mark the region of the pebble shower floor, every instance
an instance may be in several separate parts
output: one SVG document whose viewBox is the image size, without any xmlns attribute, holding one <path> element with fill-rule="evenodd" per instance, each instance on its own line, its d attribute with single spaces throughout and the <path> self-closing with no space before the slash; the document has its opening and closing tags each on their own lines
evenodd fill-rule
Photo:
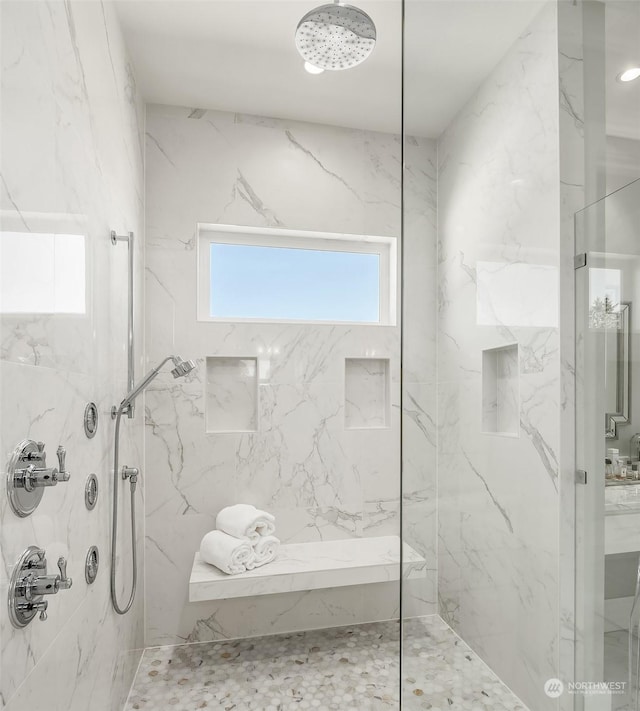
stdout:
<svg viewBox="0 0 640 711">
<path fill-rule="evenodd" d="M 248 639 L 152 648 L 145 650 L 125 711 L 196 711 L 202 709 L 217 709 L 227 711 L 282 711 L 309 709 L 320 711 L 358 711 L 399 708 L 398 670 L 399 623 L 383 622 L 349 627 Z M 403 669 L 403 708 L 436 711 L 528 711 L 525 707 L 465 643 L 437 616 L 411 620 L 405 623 L 405 649 Z"/>
</svg>

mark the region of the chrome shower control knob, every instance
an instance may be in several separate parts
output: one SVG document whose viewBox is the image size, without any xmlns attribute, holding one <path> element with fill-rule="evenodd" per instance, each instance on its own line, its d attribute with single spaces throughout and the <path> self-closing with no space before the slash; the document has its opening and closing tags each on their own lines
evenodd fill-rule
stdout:
<svg viewBox="0 0 640 711">
<path fill-rule="evenodd" d="M 45 444 L 41 441 L 32 443 L 35 445 L 31 447 L 29 451 L 24 452 L 21 457 L 21 461 L 30 462 L 34 461 L 43 462 L 46 460 Z"/>
<path fill-rule="evenodd" d="M 20 442 L 11 453 L 7 466 L 6 475 L 6 483 L 9 502 L 14 513 L 22 518 L 28 516 L 36 509 L 42 498 L 44 489 L 55 486 L 60 482 L 65 482 L 69 480 L 71 474 L 65 469 L 66 451 L 63 446 L 59 446 L 57 452 L 59 468 L 46 467 L 46 454 L 44 442 L 26 439 Z"/>
<path fill-rule="evenodd" d="M 8 596 L 9 618 L 14 627 L 21 628 L 27 626 L 40 612 L 40 620 L 45 621 L 47 617 L 48 602 L 45 597 L 56 595 L 62 590 L 70 589 L 72 582 L 71 578 L 67 578 L 66 567 L 66 560 L 62 557 L 58 559 L 59 575 L 47 574 L 46 554 L 44 550 L 34 546 L 29 546 L 21 555 L 13 569 L 8 586 Z"/>
</svg>

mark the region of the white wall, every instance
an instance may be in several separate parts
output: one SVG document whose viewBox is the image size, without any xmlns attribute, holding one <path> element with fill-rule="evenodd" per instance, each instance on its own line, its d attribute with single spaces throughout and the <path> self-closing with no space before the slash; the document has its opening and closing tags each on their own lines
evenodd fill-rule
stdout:
<svg viewBox="0 0 640 711">
<path fill-rule="evenodd" d="M 59 443 L 66 446 L 70 481 L 45 491 L 40 507 L 29 518 L 19 519 L 10 509 L 5 495 L 0 498 L 2 673 L 0 705 L 12 711 L 43 707 L 52 711 L 121 710 L 137 664 L 142 638 L 143 585 L 139 587 L 136 605 L 124 619 L 112 612 L 109 594 L 109 570 L 113 423 L 107 413 L 126 388 L 126 248 L 111 246 L 109 230 L 142 232 L 143 112 L 118 25 L 109 4 L 78 2 L 2 2 L 2 148 L 0 200 L 3 232 L 32 233 L 83 235 L 87 260 L 87 312 L 77 315 L 1 314 L 1 449 L 5 458 L 23 438 L 45 441 L 49 466 L 56 464 L 55 451 Z M 49 618 L 43 623 L 36 618 L 26 629 L 14 629 L 7 618 L 7 581 L 18 555 L 30 544 L 46 549 L 50 573 L 57 573 L 57 556 L 66 555 L 74 587 L 49 598 Z M 134 422 L 126 422 L 122 448 L 126 461 L 132 465 L 142 463 L 142 411 Z M 102 562 L 96 583 L 90 588 L 84 578 L 84 562 L 89 545 L 98 545 Z M 84 405 L 93 399 L 100 408 L 98 436 L 88 441 L 83 432 Z M 89 473 L 96 472 L 101 490 L 96 508 L 89 512 L 84 505 L 84 484 Z M 142 239 L 137 250 L 138 321 L 141 315 Z M 39 289 L 43 266 L 24 278 L 23 289 Z M 56 279 L 80 279 L 79 275 L 57 273 Z M 142 346 L 139 342 L 137 368 L 141 367 Z"/>
<path fill-rule="evenodd" d="M 195 230 L 197 222 L 292 228 L 398 237 L 400 221 L 400 144 L 397 136 L 208 110 L 200 119 L 188 118 L 189 109 L 154 106 L 147 111 L 147 336 L 150 362 L 171 351 L 196 360 L 200 367 L 187 383 L 157 383 L 147 398 L 147 469 L 155 482 L 147 491 L 147 586 L 156 592 L 148 597 L 147 644 L 161 644 L 270 633 L 398 616 L 398 583 L 193 604 L 187 602 L 187 585 L 193 557 L 203 534 L 214 526 L 215 514 L 224 506 L 244 500 L 274 512 L 283 543 L 399 533 L 399 327 L 381 326 L 198 323 L 195 318 L 196 274 Z M 204 357 L 216 355 L 259 358 L 259 427 L 256 433 L 206 434 L 204 426 Z M 344 358 L 390 358 L 392 419 L 388 429 L 344 430 Z M 425 201 L 424 213 L 433 212 L 433 188 L 426 173 L 416 170 L 414 195 Z M 433 144 L 415 141 L 419 167 L 428 167 Z M 431 561 L 428 580 L 431 590 L 417 607 L 433 610 L 435 575 Z M 426 381 L 419 362 L 414 365 L 413 384 Z M 419 496 L 428 487 L 415 484 Z"/>
<path fill-rule="evenodd" d="M 438 142 L 439 300 L 438 347 L 438 506 L 439 528 L 438 573 L 441 615 L 529 707 L 538 711 L 554 706 L 542 691 L 545 680 L 558 674 L 558 614 L 560 418 L 561 402 L 559 340 L 559 258 L 558 89 L 556 10 L 552 3 L 543 10 L 445 132 Z M 520 373 L 514 384 L 519 400 L 519 425 L 514 436 L 482 433 L 482 349 L 518 343 Z"/>
</svg>

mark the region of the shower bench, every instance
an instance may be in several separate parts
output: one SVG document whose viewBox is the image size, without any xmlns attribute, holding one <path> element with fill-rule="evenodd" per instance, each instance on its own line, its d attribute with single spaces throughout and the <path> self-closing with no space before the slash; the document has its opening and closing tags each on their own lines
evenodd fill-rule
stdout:
<svg viewBox="0 0 640 711">
<path fill-rule="evenodd" d="M 377 537 L 287 544 L 281 545 L 276 559 L 265 566 L 236 575 L 228 575 L 201 560 L 199 553 L 195 554 L 189 585 L 189 598 L 190 602 L 231 598 L 396 581 L 400 573 L 400 536 L 383 536 Z M 426 560 L 405 542 L 403 549 L 404 579 L 426 577 Z"/>
</svg>

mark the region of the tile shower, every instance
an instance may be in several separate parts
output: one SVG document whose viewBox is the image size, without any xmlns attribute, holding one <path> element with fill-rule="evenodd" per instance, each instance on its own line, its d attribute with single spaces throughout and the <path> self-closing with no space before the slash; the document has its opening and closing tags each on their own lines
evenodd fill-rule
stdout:
<svg viewBox="0 0 640 711">
<path fill-rule="evenodd" d="M 200 108 L 157 100 L 124 2 L 2 1 L 2 157 L 0 161 L 3 275 L 17 234 L 34 254 L 54 236 L 76 236 L 78 267 L 70 276 L 82 296 L 74 314 L 49 308 L 1 309 L 2 452 L 8 455 L 23 438 L 44 442 L 50 461 L 58 445 L 66 447 L 70 481 L 47 489 L 35 513 L 17 518 L 3 495 L 0 499 L 3 596 L 19 556 L 29 544 L 45 548 L 50 572 L 59 556 L 66 558 L 73 586 L 51 597 L 47 620 L 16 630 L 2 604 L 0 706 L 8 711 L 114 711 L 146 709 L 436 709 L 538 711 L 574 708 L 568 694 L 557 701 L 544 692 L 548 678 L 572 678 L 575 626 L 571 553 L 575 526 L 572 436 L 573 418 L 573 250 L 567 237 L 588 190 L 579 32 L 583 4 L 540 3 L 441 131 L 428 138 L 396 123 L 388 130 L 224 108 Z M 201 232 L 221 226 L 378 237 L 399 248 L 389 301 L 398 312 L 388 325 L 198 320 L 198 257 Z M 194 555 L 221 508 L 244 500 L 275 514 L 282 545 L 323 543 L 344 556 L 363 539 L 389 545 L 366 585 L 347 566 L 328 583 L 265 594 L 189 597 Z M 134 607 L 123 617 L 113 613 L 109 591 L 113 439 L 111 408 L 127 390 L 127 255 L 109 242 L 109 231 L 134 232 L 135 374 L 178 351 L 198 367 L 178 381 L 161 372 L 138 402 L 134 419 L 123 418 L 121 462 L 141 468 L 137 510 L 139 577 Z M 131 589 L 128 507 L 122 505 L 117 556 L 119 597 Z M 410 50 L 422 11 L 439 3 L 406 5 L 406 49 Z M 96 545 L 102 558 L 95 584 L 84 580 L 88 546 Z M 85 405 L 97 403 L 98 433 L 90 440 L 82 430 Z M 408 61 L 404 120 L 410 125 L 417 85 Z M 96 508 L 85 507 L 84 485 L 92 472 L 99 482 Z"/>
<path fill-rule="evenodd" d="M 146 584 L 155 587 L 165 578 L 167 561 L 178 574 L 165 584 L 166 594 L 147 603 L 147 643 L 164 644 L 266 634 L 315 627 L 388 619 L 398 615 L 398 583 L 296 592 L 251 601 L 235 599 L 189 605 L 186 586 L 195 550 L 220 508 L 246 499 L 277 516 L 279 537 L 285 543 L 399 534 L 399 449 L 400 353 L 399 326 L 205 323 L 183 318 L 196 310 L 193 282 L 198 223 L 216 223 L 386 235 L 397 235 L 400 203 L 399 138 L 384 134 L 212 111 L 190 119 L 188 108 L 151 106 L 147 108 L 146 263 L 147 349 L 151 359 L 168 349 L 189 352 L 201 365 L 184 398 L 171 398 L 156 385 L 147 398 L 146 463 L 159 473 L 154 488 L 146 491 Z M 434 531 L 423 531 L 419 553 L 430 558 L 416 615 L 435 613 Z M 414 184 L 416 211 L 435 210 L 427 174 L 421 173 L 421 184 Z M 423 165 L 433 166 L 434 145 L 426 139 L 416 139 L 411 155 Z M 287 156 L 274 191 L 273 168 L 259 158 L 263 155 Z M 427 381 L 423 363 L 416 356 L 412 378 Z M 218 387 L 222 377 L 228 388 Z M 194 187 L 192 176 L 201 176 Z"/>
<path fill-rule="evenodd" d="M 0 619 L 2 644 L 0 705 L 18 710 L 51 704 L 59 709 L 123 708 L 144 642 L 144 598 L 140 593 L 128 617 L 118 619 L 112 612 L 108 586 L 109 524 L 109 466 L 113 447 L 108 411 L 126 387 L 127 251 L 114 248 L 108 238 L 110 230 L 144 232 L 143 169 L 144 103 L 137 89 L 117 17 L 107 4 L 104 15 L 97 4 L 2 3 L 2 230 L 42 236 L 41 251 L 49 234 L 81 235 L 85 260 L 83 302 L 77 314 L 2 314 L 1 433 L 2 452 L 8 454 L 25 437 L 45 442 L 50 466 L 58 443 L 66 447 L 70 481 L 46 490 L 39 508 L 28 518 L 19 519 L 10 509 L 5 495 L 0 500 L 3 596 L 7 595 L 8 577 L 20 553 L 31 544 L 46 549 L 51 574 L 59 555 L 66 557 L 73 586 L 50 602 L 47 622 L 34 621 L 25 629 L 12 628 L 4 601 Z M 143 456 L 143 421 L 139 418 L 127 423 L 123 433 L 123 451 L 132 462 Z M 89 545 L 97 545 L 102 553 L 102 569 L 93 587 L 84 583 L 84 562 Z M 82 429 L 84 406 L 94 400 L 100 410 L 97 436 L 87 440 Z M 87 510 L 83 498 L 86 478 L 92 471 L 99 475 L 99 499 L 94 511 Z M 136 283 L 143 283 L 143 241 L 137 241 Z M 142 326 L 143 295 L 139 289 L 136 296 L 136 321 Z M 141 348 L 135 365 L 138 374 L 144 366 Z M 75 271 L 65 276 L 80 282 L 83 277 Z M 119 585 L 128 586 L 129 580 L 120 578 Z"/>
</svg>

